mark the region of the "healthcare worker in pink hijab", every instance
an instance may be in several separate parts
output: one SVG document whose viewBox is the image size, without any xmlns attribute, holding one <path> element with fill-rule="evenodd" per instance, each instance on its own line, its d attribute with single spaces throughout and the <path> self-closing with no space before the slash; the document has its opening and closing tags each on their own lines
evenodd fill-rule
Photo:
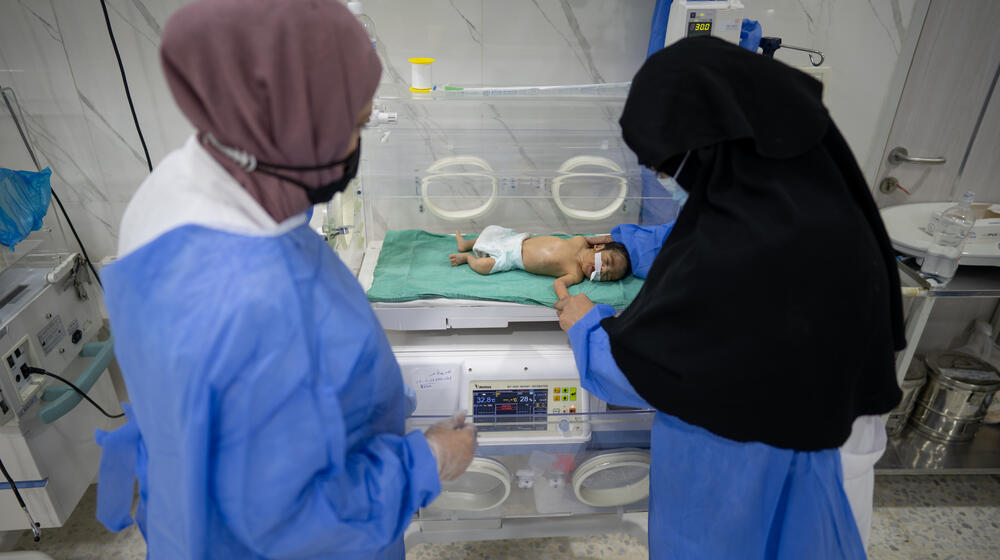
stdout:
<svg viewBox="0 0 1000 560">
<path fill-rule="evenodd" d="M 131 403 L 126 405 L 128 424 L 114 432 L 97 434 L 103 453 L 98 493 L 98 517 L 113 531 L 131 525 L 133 481 L 138 477 L 140 498 L 135 518 L 147 541 L 149 558 L 403 558 L 402 535 L 414 513 L 440 494 L 440 481 L 454 479 L 468 467 L 476 446 L 475 429 L 459 417 L 421 432 L 403 432 L 409 404 L 397 363 L 356 279 L 306 223 L 305 211 L 343 189 L 358 170 L 360 129 L 368 116 L 382 68 L 362 28 L 338 0 L 199 0 L 182 7 L 164 27 L 160 58 L 174 99 L 197 131 L 181 148 L 167 155 L 140 187 L 128 206 L 120 230 L 118 260 L 103 271 L 106 302 Z"/>
</svg>

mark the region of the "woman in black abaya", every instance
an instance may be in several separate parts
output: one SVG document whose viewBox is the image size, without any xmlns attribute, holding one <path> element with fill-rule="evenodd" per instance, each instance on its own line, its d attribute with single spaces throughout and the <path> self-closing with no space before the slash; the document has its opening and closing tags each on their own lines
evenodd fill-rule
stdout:
<svg viewBox="0 0 1000 560">
<path fill-rule="evenodd" d="M 621 120 L 624 138 L 643 166 L 669 177 L 688 155 L 683 171 L 673 178 L 690 196 L 659 253 L 629 249 L 632 256 L 655 255 L 643 288 L 631 305 L 616 318 L 612 307 L 594 304 L 581 294 L 557 302 L 561 325 L 569 332 L 584 387 L 610 403 L 657 408 L 651 444 L 650 549 L 653 558 L 864 558 L 863 546 L 843 488 L 840 452 L 857 419 L 890 411 L 901 398 L 894 374 L 894 351 L 904 346 L 901 305 L 893 253 L 868 188 L 848 147 L 821 102 L 821 85 L 810 77 L 783 64 L 710 37 L 686 39 L 651 56 L 636 75 Z"/>
</svg>

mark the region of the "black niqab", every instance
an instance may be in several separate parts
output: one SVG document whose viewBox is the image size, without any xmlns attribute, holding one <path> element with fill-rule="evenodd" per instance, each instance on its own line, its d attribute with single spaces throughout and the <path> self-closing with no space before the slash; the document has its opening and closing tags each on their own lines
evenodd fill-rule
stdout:
<svg viewBox="0 0 1000 560">
<path fill-rule="evenodd" d="M 808 451 L 836 447 L 845 442 L 858 415 L 886 413 L 898 403 L 901 395 L 895 379 L 894 351 L 904 347 L 899 279 L 891 246 L 868 187 L 849 149 L 821 102 L 821 84 L 791 67 L 708 36 L 683 40 L 651 56 L 636 75 L 621 120 L 624 139 L 644 165 L 670 174 L 687 151 L 693 152 L 678 181 L 691 195 L 636 298 L 621 315 L 601 322 L 610 337 L 613 357 L 640 395 L 659 410 L 728 438 Z"/>
</svg>

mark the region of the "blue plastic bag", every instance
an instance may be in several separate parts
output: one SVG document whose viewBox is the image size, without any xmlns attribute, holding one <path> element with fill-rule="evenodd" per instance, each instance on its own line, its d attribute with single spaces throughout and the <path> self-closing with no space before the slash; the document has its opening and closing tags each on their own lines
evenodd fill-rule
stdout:
<svg viewBox="0 0 1000 560">
<path fill-rule="evenodd" d="M 50 181 L 51 171 L 48 167 L 39 172 L 20 171 L 0 168 L 0 244 L 8 247 L 13 251 L 15 245 L 23 240 L 32 232 L 41 228 L 50 203 L 51 193 Z"/>
</svg>

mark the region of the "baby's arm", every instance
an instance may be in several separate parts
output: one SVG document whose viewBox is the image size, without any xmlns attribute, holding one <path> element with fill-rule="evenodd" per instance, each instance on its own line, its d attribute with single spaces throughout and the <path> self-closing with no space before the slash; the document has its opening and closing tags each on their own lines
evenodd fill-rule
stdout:
<svg viewBox="0 0 1000 560">
<path fill-rule="evenodd" d="M 583 281 L 583 276 L 580 270 L 572 273 L 568 273 L 558 278 L 554 282 L 554 288 L 557 296 L 560 300 L 569 297 L 568 287 L 579 283 Z"/>
</svg>

